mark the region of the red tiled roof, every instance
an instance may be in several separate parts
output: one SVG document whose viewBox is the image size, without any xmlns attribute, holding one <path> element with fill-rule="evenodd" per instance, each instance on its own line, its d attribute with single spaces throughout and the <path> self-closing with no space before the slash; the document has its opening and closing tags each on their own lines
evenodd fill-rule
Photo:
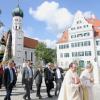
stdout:
<svg viewBox="0 0 100 100">
<path fill-rule="evenodd" d="M 68 42 L 68 32 L 66 31 L 64 31 L 62 37 L 59 39 L 57 43 L 63 43 Z"/>
<path fill-rule="evenodd" d="M 100 37 L 100 20 L 99 20 L 95 18 L 90 18 L 92 19 L 87 19 L 88 23 L 92 24 L 94 31 L 94 36 L 96 37 Z"/>
<path fill-rule="evenodd" d="M 93 27 L 100 27 L 100 20 L 99 20 L 95 18 L 90 18 L 92 19 L 87 19 L 87 22 L 93 25 Z"/>
<path fill-rule="evenodd" d="M 24 37 L 24 47 L 31 48 L 36 48 L 37 44 L 38 46 L 38 41 L 34 39 L 26 37 Z"/>
<path fill-rule="evenodd" d="M 28 37 L 24 37 L 24 47 L 26 47 L 26 48 L 36 48 L 36 46 L 38 45 L 38 41 L 34 39 L 31 38 L 28 38 Z M 6 43 L 7 40 L 7 35 L 8 35 L 8 33 L 4 33 L 3 37 L 4 36 L 4 41 L 5 41 L 5 43 Z M 5 45 L 7 45 L 5 44 Z"/>
</svg>

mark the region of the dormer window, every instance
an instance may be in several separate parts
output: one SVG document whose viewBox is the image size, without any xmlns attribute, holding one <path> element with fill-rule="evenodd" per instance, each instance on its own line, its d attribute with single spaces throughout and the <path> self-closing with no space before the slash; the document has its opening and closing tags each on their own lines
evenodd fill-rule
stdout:
<svg viewBox="0 0 100 100">
<path fill-rule="evenodd" d="M 78 23 L 76 24 L 79 24 L 83 22 L 80 20 L 76 22 Z"/>
<path fill-rule="evenodd" d="M 75 30 L 75 27 L 74 27 L 72 28 L 71 29 L 71 30 Z"/>
</svg>

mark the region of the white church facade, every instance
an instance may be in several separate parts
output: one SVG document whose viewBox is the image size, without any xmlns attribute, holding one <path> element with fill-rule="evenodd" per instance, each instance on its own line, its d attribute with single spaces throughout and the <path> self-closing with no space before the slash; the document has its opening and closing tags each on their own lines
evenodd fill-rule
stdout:
<svg viewBox="0 0 100 100">
<path fill-rule="evenodd" d="M 17 65 L 22 65 L 23 61 L 25 60 L 29 60 L 33 62 L 34 64 L 35 60 L 35 54 L 34 52 L 36 47 L 38 43 L 38 41 L 34 39 L 27 37 L 24 36 L 24 33 L 22 29 L 23 29 L 23 18 L 24 14 L 23 16 L 23 11 L 21 10 L 19 6 L 15 8 L 12 13 L 13 18 L 12 21 L 12 48 L 13 58 L 15 61 Z"/>
<path fill-rule="evenodd" d="M 85 65 L 89 62 L 94 63 L 92 64 L 96 63 L 99 68 L 100 66 L 100 20 L 97 20 L 93 15 L 93 17 L 89 19 L 85 19 L 82 13 L 82 12 L 79 11 L 75 14 L 73 22 L 71 26 L 72 27 L 70 27 L 64 31 L 62 37 L 58 40 L 57 45 L 57 61 L 60 67 L 65 68 L 67 68 L 72 61 L 77 61 L 81 67 L 85 67 Z"/>
</svg>

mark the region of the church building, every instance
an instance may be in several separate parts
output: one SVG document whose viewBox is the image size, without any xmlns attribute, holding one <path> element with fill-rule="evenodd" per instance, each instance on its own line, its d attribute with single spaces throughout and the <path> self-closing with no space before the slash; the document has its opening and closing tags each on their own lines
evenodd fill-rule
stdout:
<svg viewBox="0 0 100 100">
<path fill-rule="evenodd" d="M 24 33 L 22 29 L 23 29 L 23 19 L 24 15 L 23 12 L 19 6 L 18 6 L 13 10 L 12 15 L 12 26 L 11 30 L 12 38 L 12 52 L 13 58 L 17 65 L 19 66 L 19 65 L 21 66 L 24 60 L 29 60 L 33 62 L 34 64 L 35 60 L 35 52 L 34 54 L 35 49 L 38 44 L 38 40 L 35 40 L 35 39 L 24 36 Z M 7 34 L 6 32 L 5 36 Z"/>
</svg>

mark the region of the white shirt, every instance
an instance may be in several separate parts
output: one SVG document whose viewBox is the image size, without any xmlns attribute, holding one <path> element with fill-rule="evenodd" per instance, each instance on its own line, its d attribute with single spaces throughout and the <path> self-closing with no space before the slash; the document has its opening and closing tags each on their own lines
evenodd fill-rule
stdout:
<svg viewBox="0 0 100 100">
<path fill-rule="evenodd" d="M 10 72 L 11 84 L 13 81 L 13 76 L 14 78 L 13 73 L 13 72 L 11 68 L 8 67 Z"/>
<path fill-rule="evenodd" d="M 61 77 L 61 73 L 59 68 L 58 67 L 56 71 L 57 73 L 57 78 L 60 79 Z"/>
<path fill-rule="evenodd" d="M 30 67 L 28 67 L 29 74 L 29 78 L 32 78 L 32 71 Z"/>
</svg>

